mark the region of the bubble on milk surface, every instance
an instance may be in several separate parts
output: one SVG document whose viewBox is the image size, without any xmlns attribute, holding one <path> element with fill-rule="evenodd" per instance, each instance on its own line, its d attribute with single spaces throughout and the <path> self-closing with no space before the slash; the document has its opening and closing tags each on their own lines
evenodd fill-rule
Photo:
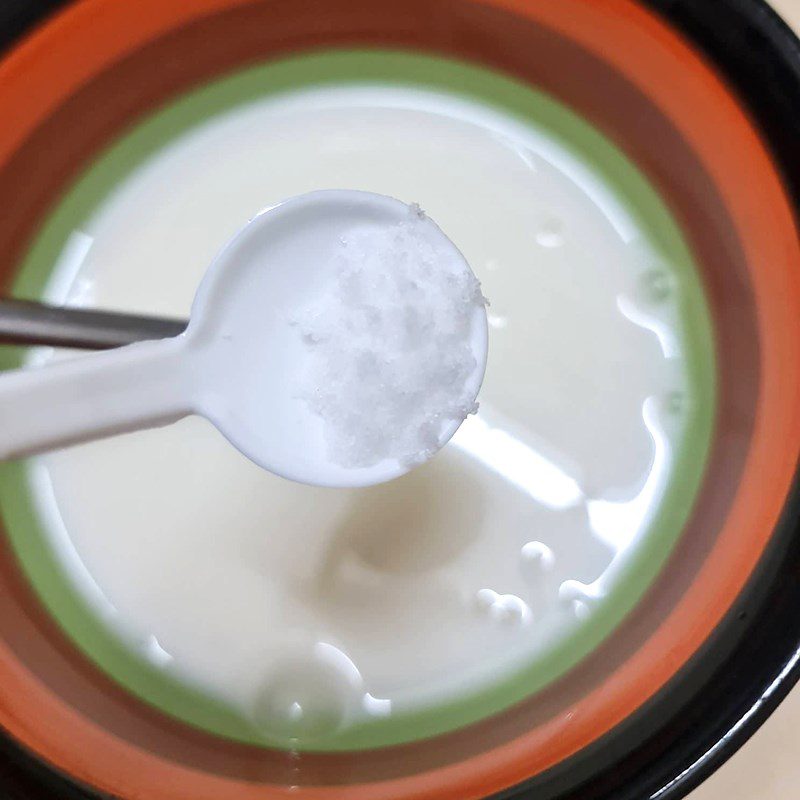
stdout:
<svg viewBox="0 0 800 800">
<path fill-rule="evenodd" d="M 478 591 L 475 597 L 475 605 L 479 612 L 484 615 L 495 624 L 510 625 L 523 625 L 529 623 L 532 618 L 532 613 L 530 608 L 522 598 L 512 594 L 501 594 L 491 589 L 485 588 Z"/>
<path fill-rule="evenodd" d="M 335 265 L 336 277 L 330 290 L 296 321 L 310 362 L 303 394 L 312 411 L 323 420 L 329 457 L 337 464 L 351 468 L 369 467 L 389 458 L 410 465 L 426 460 L 442 446 L 446 429 L 477 410 L 472 383 L 478 364 L 470 342 L 475 310 L 485 304 L 479 283 L 465 261 L 441 235 L 430 236 L 432 224 L 418 206 L 412 205 L 401 222 L 381 228 L 348 232 L 340 241 L 341 248 Z"/>
<path fill-rule="evenodd" d="M 254 704 L 254 723 L 268 736 L 278 737 L 304 744 L 313 742 L 338 730 L 364 701 L 365 695 L 362 678 L 357 668 L 344 652 L 330 644 L 319 642 L 309 648 L 302 648 L 279 660 L 273 667 L 259 692 Z"/>
</svg>

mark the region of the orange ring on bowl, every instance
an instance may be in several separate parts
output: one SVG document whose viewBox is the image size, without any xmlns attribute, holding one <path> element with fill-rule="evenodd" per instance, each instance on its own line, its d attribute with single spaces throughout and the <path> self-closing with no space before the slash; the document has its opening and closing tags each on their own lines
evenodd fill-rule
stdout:
<svg viewBox="0 0 800 800">
<path fill-rule="evenodd" d="M 562 0 L 558 4 L 528 0 L 442 0 L 406 3 L 401 9 L 379 9 L 365 0 L 338 0 L 328 6 L 342 17 L 317 19 L 313 5 L 291 8 L 264 38 L 255 35 L 238 55 L 221 49 L 210 72 L 281 52 L 291 45 L 306 47 L 373 44 L 417 47 L 476 60 L 534 82 L 573 104 L 632 153 L 673 205 L 706 269 L 707 289 L 721 315 L 731 285 L 738 286 L 735 301 L 753 303 L 752 339 L 734 338 L 736 318 L 721 320 L 719 347 L 743 359 L 757 359 L 758 397 L 734 398 L 732 374 L 721 375 L 734 416 L 739 411 L 744 432 L 736 435 L 742 461 L 734 497 L 724 502 L 712 486 L 695 513 L 695 526 L 719 504 L 727 508 L 724 522 L 686 591 L 622 666 L 612 669 L 601 683 L 557 715 L 528 731 L 518 730 L 529 718 L 519 708 L 506 713 L 507 720 L 473 725 L 491 744 L 487 751 L 473 755 L 455 735 L 440 738 L 451 763 L 426 762 L 413 747 L 390 748 L 392 758 L 413 754 L 423 768 L 416 774 L 380 779 L 342 757 L 319 758 L 320 783 L 295 793 L 256 770 L 246 747 L 219 745 L 219 762 L 201 768 L 204 744 L 198 734 L 194 766 L 171 761 L 107 729 L 64 697 L 95 681 L 104 691 L 88 703 L 117 703 L 108 714 L 121 726 L 129 700 L 76 656 L 35 606 L 8 553 L 3 554 L 0 576 L 9 588 L 3 624 L 10 636 L 0 644 L 0 724 L 39 756 L 88 785 L 131 797 L 193 798 L 335 797 L 352 799 L 479 797 L 511 786 L 583 749 L 635 711 L 677 672 L 704 644 L 751 575 L 779 517 L 797 463 L 800 438 L 800 251 L 794 217 L 772 162 L 748 120 L 720 80 L 670 28 L 629 0 Z M 0 106 L 14 109 L 14 122 L 0 130 L 0 174 L 8 181 L 23 179 L 25 160 L 19 156 L 72 98 L 127 62 L 130 77 L 139 48 L 170 43 L 181 27 L 195 24 L 194 34 L 227 24 L 240 31 L 284 13 L 276 7 L 244 0 L 142 1 L 135 6 L 107 0 L 84 0 L 60 15 L 15 51 L 0 65 Z M 670 159 L 629 139 L 631 115 L 609 116 L 604 91 L 578 85 L 588 63 L 602 63 L 609 71 L 603 90 L 640 94 L 668 123 L 701 167 L 715 194 L 679 182 L 687 177 Z M 62 162 L 51 178 L 49 194 L 33 195 L 0 224 L 4 272 L 10 272 L 41 210 L 52 200 L 52 180 L 63 186 L 76 166 Z M 571 43 L 574 58 L 587 60 L 584 69 L 550 75 L 531 53 L 533 39 L 541 48 L 558 47 L 557 38 Z M 128 120 L 145 110 L 140 101 L 117 98 L 113 123 L 95 125 L 93 146 L 110 138 Z M 162 95 L 190 87 L 204 67 L 171 71 L 166 65 Z M 61 657 L 59 678 L 32 673 L 25 659 Z M 181 726 L 140 710 L 142 736 L 159 725 L 182 736 Z M 639 115 L 632 121 L 659 131 L 654 116 Z M 335 784 L 352 771 L 360 781 L 356 786 Z M 232 765 L 238 765 L 250 778 L 230 777 Z M 617 634 L 600 649 L 612 654 Z M 78 142 L 84 131 L 65 131 Z M 711 586 L 717 603 L 707 603 Z M 710 239 L 704 225 L 721 238 Z"/>
</svg>

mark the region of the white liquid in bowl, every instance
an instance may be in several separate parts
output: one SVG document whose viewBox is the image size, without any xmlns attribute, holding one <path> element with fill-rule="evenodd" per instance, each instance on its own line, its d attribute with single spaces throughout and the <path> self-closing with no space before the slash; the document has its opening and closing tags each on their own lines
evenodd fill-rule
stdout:
<svg viewBox="0 0 800 800">
<path fill-rule="evenodd" d="M 212 427 L 199 419 L 52 454 L 30 465 L 37 501 L 57 552 L 100 616 L 155 664 L 242 709 L 267 741 L 325 741 L 361 723 L 447 702 L 496 684 L 550 651 L 563 637 L 590 621 L 646 539 L 666 486 L 694 396 L 689 382 L 679 319 L 680 279 L 645 240 L 635 221 L 591 169 L 544 134 L 495 111 L 426 91 L 366 87 L 309 91 L 243 107 L 212 120 L 157 154 L 116 191 L 72 239 L 50 286 L 49 300 L 170 315 L 187 314 L 197 283 L 216 250 L 254 212 L 288 196 L 320 188 L 360 188 L 419 203 L 464 253 L 489 299 L 490 351 L 480 410 L 433 461 L 390 485 L 341 492 L 298 485 L 264 473 L 232 449 Z"/>
</svg>

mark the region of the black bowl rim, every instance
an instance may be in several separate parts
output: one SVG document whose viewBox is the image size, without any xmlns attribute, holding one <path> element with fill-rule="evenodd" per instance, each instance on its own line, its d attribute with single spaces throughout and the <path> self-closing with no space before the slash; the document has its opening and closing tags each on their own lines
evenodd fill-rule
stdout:
<svg viewBox="0 0 800 800">
<path fill-rule="evenodd" d="M 766 720 L 800 678 L 800 525 L 800 471 L 797 472 L 773 537 L 753 577 L 702 650 L 643 708 L 588 748 L 538 776 L 492 797 L 496 800 L 680 800 L 731 757 Z M 739 98 L 766 141 L 800 217 L 800 58 L 800 40 L 765 0 L 718 0 L 714 4 L 692 0 L 637 0 L 663 18 L 706 56 Z M 0 786 L 10 799 L 55 798 L 66 800 L 99 800 L 104 796 L 79 786 L 37 759 L 8 737 L 0 736 L 0 754 L 8 759 L 0 765 Z M 0 7 L 0 52 L 4 48 L 70 0 L 5 0 Z"/>
</svg>

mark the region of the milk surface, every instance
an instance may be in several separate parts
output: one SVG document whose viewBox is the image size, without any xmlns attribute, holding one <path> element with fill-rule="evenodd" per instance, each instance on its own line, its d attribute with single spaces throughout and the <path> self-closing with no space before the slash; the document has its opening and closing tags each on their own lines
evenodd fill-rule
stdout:
<svg viewBox="0 0 800 800">
<path fill-rule="evenodd" d="M 375 191 L 420 204 L 462 251 L 489 297 L 490 352 L 480 411 L 431 462 L 384 486 L 340 491 L 298 485 L 261 471 L 233 449 L 207 422 L 197 419 L 49 454 L 30 463 L 39 512 L 60 560 L 97 614 L 131 647 L 160 668 L 241 710 L 268 743 L 326 744 L 355 727 L 469 697 L 535 664 L 581 626 L 591 626 L 633 556 L 646 547 L 696 395 L 686 370 L 678 279 L 598 173 L 542 131 L 495 110 L 431 91 L 398 87 L 353 86 L 305 91 L 244 106 L 212 119 L 149 158 L 72 237 L 47 292 L 50 301 L 152 314 L 186 315 L 199 280 L 218 248 L 255 212 L 292 195 L 326 187 Z"/>
</svg>

